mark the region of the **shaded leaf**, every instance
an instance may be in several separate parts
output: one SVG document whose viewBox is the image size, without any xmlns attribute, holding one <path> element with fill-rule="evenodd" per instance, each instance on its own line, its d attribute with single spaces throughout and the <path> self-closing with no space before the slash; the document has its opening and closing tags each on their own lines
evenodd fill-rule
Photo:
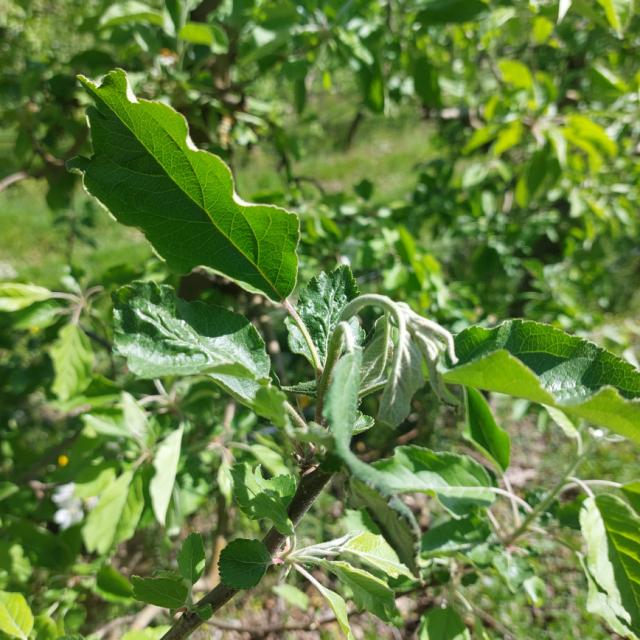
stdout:
<svg viewBox="0 0 640 640">
<path fill-rule="evenodd" d="M 422 616 L 418 633 L 418 640 L 470 640 L 471 636 L 463 621 L 457 612 L 448 606 L 447 608 L 432 608 Z"/>
<path fill-rule="evenodd" d="M 496 422 L 489 405 L 482 394 L 473 388 L 466 388 L 466 407 L 467 411 L 464 435 L 470 441 L 502 470 L 506 470 L 509 465 L 510 455 L 510 438 L 507 432 L 499 426 Z"/>
<path fill-rule="evenodd" d="M 176 297 L 170 287 L 149 282 L 135 282 L 118 290 L 114 297 L 115 338 L 117 352 L 126 358 L 130 369 L 139 377 L 150 378 L 172 375 L 207 375 L 238 400 L 268 417 L 281 419 L 274 415 L 280 405 L 280 414 L 284 412 L 282 405 L 283 396 L 268 392 L 259 394 L 269 383 L 270 362 L 262 338 L 246 318 L 223 308 L 199 302 L 186 302 Z"/>
<path fill-rule="evenodd" d="M 248 589 L 257 585 L 264 575 L 271 562 L 271 557 L 265 545 L 260 540 L 240 539 L 235 539 L 226 546 L 221 554 L 218 566 L 221 580 L 224 584 L 235 589 Z"/>
<path fill-rule="evenodd" d="M 422 4 L 423 8 L 417 15 L 416 20 L 424 26 L 439 25 L 450 23 L 463 23 L 477 18 L 489 8 L 485 3 L 480 0 L 428 0 Z"/>
<path fill-rule="evenodd" d="M 353 599 L 357 606 L 375 615 L 385 621 L 390 621 L 399 616 L 395 603 L 394 593 L 384 581 L 368 572 L 355 567 L 344 561 L 323 561 L 322 566 L 335 574 L 341 583 L 349 588 L 353 595 Z"/>
<path fill-rule="evenodd" d="M 94 153 L 90 160 L 80 159 L 70 164 L 71 169 L 82 171 L 85 188 L 106 206 L 121 223 L 140 228 L 159 254 L 170 266 L 183 273 L 197 266 L 206 266 L 237 282 L 249 290 L 260 292 L 275 300 L 282 300 L 294 289 L 297 272 L 296 248 L 299 232 L 298 216 L 272 205 L 249 205 L 235 194 L 231 172 L 221 159 L 205 151 L 196 149 L 188 136 L 187 124 L 182 115 L 164 103 L 138 100 L 133 96 L 124 71 L 115 69 L 105 76 L 99 86 L 80 75 L 80 80 L 97 105 L 88 110 Z"/>
<path fill-rule="evenodd" d="M 296 482 L 292 476 L 277 476 L 271 479 L 265 479 L 259 466 L 253 471 L 248 463 L 240 463 L 233 466 L 231 470 L 233 481 L 233 497 L 240 508 L 249 518 L 258 520 L 265 518 L 271 520 L 278 531 L 285 535 L 293 535 L 293 525 L 287 514 L 287 508 L 295 492 Z"/>
<path fill-rule="evenodd" d="M 488 539 L 491 532 L 488 522 L 475 514 L 461 519 L 453 519 L 431 527 L 422 535 L 421 546 L 421 556 L 426 557 L 433 557 L 456 553 L 464 553 Z"/>
<path fill-rule="evenodd" d="M 178 566 L 182 576 L 192 584 L 195 584 L 202 575 L 205 567 L 205 554 L 204 545 L 202 537 L 199 533 L 191 533 L 183 542 L 177 557 Z"/>
<path fill-rule="evenodd" d="M 131 579 L 133 587 L 133 595 L 135 599 L 164 608 L 175 609 L 182 607 L 186 602 L 188 594 L 188 589 L 183 580 L 180 576 L 172 576 L 166 575 L 162 577 L 144 578 L 134 575 Z"/>
</svg>

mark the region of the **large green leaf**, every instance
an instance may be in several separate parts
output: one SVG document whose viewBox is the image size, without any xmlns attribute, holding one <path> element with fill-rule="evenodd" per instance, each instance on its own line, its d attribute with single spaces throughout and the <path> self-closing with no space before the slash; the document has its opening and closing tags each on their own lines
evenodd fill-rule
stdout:
<svg viewBox="0 0 640 640">
<path fill-rule="evenodd" d="M 558 408 L 568 414 L 578 416 L 636 441 L 640 443 L 640 372 L 630 364 L 588 341 L 567 334 L 550 326 L 530 321 L 512 320 L 491 329 L 472 327 L 457 335 L 455 341 L 456 354 L 460 361 L 456 365 L 443 368 L 444 381 L 502 393 Z"/>
<path fill-rule="evenodd" d="M 593 582 L 590 586 L 590 591 L 597 590 L 591 593 L 589 610 L 603 616 L 620 635 L 630 638 L 640 635 L 640 517 L 621 500 L 614 495 L 602 494 L 588 499 L 583 503 L 580 519 L 582 532 L 587 544 L 586 567 Z"/>
<path fill-rule="evenodd" d="M 72 398 L 86 389 L 90 382 L 93 364 L 93 354 L 89 340 L 82 330 L 75 324 L 67 324 L 61 330 L 56 341 L 52 344 L 50 352 L 54 367 L 55 376 L 52 388 L 59 399 L 64 401 Z"/>
<path fill-rule="evenodd" d="M 173 491 L 180 455 L 183 431 L 182 425 L 161 442 L 154 456 L 153 465 L 155 473 L 148 487 L 154 513 L 158 522 L 164 526 L 169 505 Z"/>
<path fill-rule="evenodd" d="M 270 417 L 283 405 L 279 395 L 274 398 L 269 387 L 270 362 L 262 338 L 247 319 L 224 308 L 199 302 L 186 302 L 176 297 L 170 287 L 149 282 L 135 282 L 118 290 L 114 296 L 115 340 L 117 352 L 126 358 L 130 369 L 139 377 L 150 378 L 171 375 L 208 375 L 239 401 Z"/>
<path fill-rule="evenodd" d="M 294 289 L 297 272 L 296 248 L 299 234 L 299 223 L 296 215 L 274 206 L 248 204 L 235 195 L 232 174 L 220 158 L 205 151 L 196 149 L 189 137 L 185 118 L 166 104 L 135 99 L 123 70 L 115 70 L 106 75 L 99 86 L 81 76 L 80 80 L 97 105 L 88 110 L 94 153 L 91 159 L 76 159 L 69 166 L 84 173 L 84 186 L 123 224 L 140 228 L 159 254 L 172 267 L 184 273 L 202 264 L 237 282 L 249 290 L 260 292 L 275 300 L 282 300 Z"/>
<path fill-rule="evenodd" d="M 313 278 L 305 288 L 301 290 L 296 309 L 304 323 L 313 341 L 320 359 L 323 364 L 327 355 L 329 339 L 339 321 L 341 313 L 346 304 L 360 293 L 349 267 L 345 265 L 339 267 L 330 273 L 322 272 Z M 286 323 L 289 334 L 288 340 L 291 351 L 303 355 L 313 364 L 312 358 L 307 344 L 298 328 L 291 319 L 287 318 Z M 358 321 L 354 319 L 350 322 L 356 332 L 359 328 Z"/>
<path fill-rule="evenodd" d="M 34 617 L 23 595 L 19 593 L 15 593 L 0 591 L 0 631 L 12 637 L 16 637 L 22 640 L 27 640 L 34 624 Z"/>
</svg>

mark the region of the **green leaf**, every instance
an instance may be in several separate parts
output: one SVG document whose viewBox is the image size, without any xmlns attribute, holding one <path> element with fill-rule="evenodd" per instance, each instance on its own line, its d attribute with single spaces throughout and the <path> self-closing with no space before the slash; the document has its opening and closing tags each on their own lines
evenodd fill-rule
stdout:
<svg viewBox="0 0 640 640">
<path fill-rule="evenodd" d="M 119 519 L 117 525 L 114 537 L 114 542 L 118 544 L 127 540 L 133 537 L 143 512 L 145 504 L 143 480 L 142 472 L 140 469 L 134 476 L 130 484 L 126 501 Z"/>
<path fill-rule="evenodd" d="M 19 638 L 23 640 L 27 640 L 34 624 L 34 617 L 23 595 L 19 593 L 12 593 L 4 591 L 0 591 L 0 630 L 10 636 Z"/>
<path fill-rule="evenodd" d="M 622 486 L 621 490 L 637 514 L 640 515 L 640 481 L 633 481 L 635 482 L 628 483 Z"/>
<path fill-rule="evenodd" d="M 271 557 L 265 545 L 260 540 L 240 539 L 235 539 L 226 546 L 221 554 L 218 567 L 222 583 L 234 589 L 248 589 L 258 585 L 271 563 Z"/>
<path fill-rule="evenodd" d="M 503 471 L 508 468 L 510 457 L 510 438 L 507 432 L 496 423 L 490 407 L 482 394 L 473 388 L 466 388 L 466 422 L 464 435 L 471 442 Z"/>
<path fill-rule="evenodd" d="M 416 21 L 425 26 L 436 25 L 440 25 L 450 23 L 463 23 L 473 20 L 489 9 L 488 5 L 480 0 L 429 0 L 421 5 L 424 8 L 417 14 Z"/>
<path fill-rule="evenodd" d="M 233 466 L 231 470 L 233 481 L 233 497 L 240 508 L 249 518 L 257 520 L 265 518 L 271 520 L 278 531 L 285 535 L 293 535 L 293 525 L 287 514 L 287 508 L 295 492 L 296 486 L 295 477 L 281 475 L 271 479 L 264 479 L 259 465 L 253 472 L 250 465 L 246 463 L 240 463 Z"/>
<path fill-rule="evenodd" d="M 180 576 L 172 576 L 166 575 L 162 577 L 148 578 L 133 575 L 131 580 L 133 587 L 133 595 L 135 599 L 164 608 L 175 609 L 182 607 L 186 602 L 188 595 L 188 588 Z"/>
<path fill-rule="evenodd" d="M 610 25 L 620 38 L 622 35 L 634 11 L 634 4 L 633 0 L 597 0 L 604 10 L 607 19 Z"/>
<path fill-rule="evenodd" d="M 114 568 L 108 565 L 103 565 L 99 570 L 96 576 L 96 585 L 101 591 L 113 596 L 121 598 L 127 598 L 133 596 L 133 587 L 129 580 Z"/>
<path fill-rule="evenodd" d="M 144 378 L 167 376 L 207 375 L 239 401 L 272 417 L 280 395 L 258 394 L 269 385 L 270 362 L 262 338 L 246 318 L 223 308 L 199 302 L 186 302 L 176 297 L 170 287 L 149 282 L 135 282 L 118 290 L 114 297 L 115 340 L 117 352 L 126 358 L 129 368 L 137 375 Z"/>
<path fill-rule="evenodd" d="M 173 491 L 180 455 L 183 431 L 182 425 L 161 442 L 154 456 L 153 463 L 155 473 L 150 483 L 149 490 L 154 513 L 158 522 L 164 526 L 167 512 Z"/>
<path fill-rule="evenodd" d="M 554 423 L 560 427 L 566 437 L 573 439 L 580 440 L 581 436 L 576 426 L 570 418 L 562 411 L 553 407 L 545 406 L 544 407 Z"/>
<path fill-rule="evenodd" d="M 401 562 L 410 569 L 413 574 L 417 576 L 418 570 L 416 561 L 419 530 L 410 510 L 398 510 L 395 498 L 389 499 L 363 482 L 352 478 L 351 483 L 351 489 L 356 503 L 364 506 L 386 540 L 398 556 Z"/>
<path fill-rule="evenodd" d="M 192 584 L 195 584 L 202 575 L 205 567 L 205 554 L 203 540 L 201 534 L 197 533 L 191 533 L 184 541 L 178 554 L 177 559 L 179 569 L 182 576 Z"/>
<path fill-rule="evenodd" d="M 281 584 L 274 586 L 272 590 L 280 597 L 281 597 L 289 604 L 298 608 L 303 611 L 307 611 L 309 607 L 309 598 L 304 592 L 292 585 L 286 584 Z"/>
<path fill-rule="evenodd" d="M 626 637 L 634 637 L 628 633 L 640 635 L 640 517 L 618 498 L 608 494 L 601 494 L 584 501 L 580 517 L 581 527 L 587 546 L 586 567 L 601 597 L 591 594 L 590 611 L 604 616 L 617 632 Z M 621 626 L 625 633 L 618 631 Z"/>
<path fill-rule="evenodd" d="M 471 637 L 469 632 L 458 613 L 450 607 L 444 608 L 432 608 L 427 613 L 422 616 L 418 634 L 418 640 L 470 640 Z"/>
<path fill-rule="evenodd" d="M 90 552 L 96 552 L 100 554 L 105 554 L 111 549 L 121 517 L 126 505 L 129 493 L 129 489 L 133 476 L 133 472 L 126 471 L 107 487 L 101 495 L 97 506 L 90 512 L 82 529 L 82 534 L 85 545 Z"/>
<path fill-rule="evenodd" d="M 574 337 L 547 325 L 521 320 L 511 320 L 491 329 L 472 327 L 457 335 L 455 341 L 458 364 L 443 369 L 444 381 L 524 398 L 537 403 L 548 405 L 612 430 L 640 443 L 640 373 L 629 363 L 583 339 Z"/>
<path fill-rule="evenodd" d="M 328 603 L 336 618 L 337 623 L 347 640 L 355 640 L 350 627 L 346 604 L 344 599 L 340 595 L 325 587 L 314 578 L 313 584 Z"/>
<path fill-rule="evenodd" d="M 364 531 L 349 539 L 342 547 L 342 552 L 357 559 L 373 568 L 383 572 L 394 579 L 402 576 L 413 578 L 407 567 L 400 561 L 397 554 L 381 535 L 377 535 L 369 531 Z"/>
<path fill-rule="evenodd" d="M 494 495 L 490 488 L 492 483 L 487 471 L 470 457 L 446 452 L 435 452 L 419 446 L 400 446 L 395 449 L 392 457 L 378 461 L 372 465 L 375 470 L 377 484 L 381 484 L 392 494 L 411 493 L 425 493 L 437 496 L 440 502 L 455 515 L 464 515 L 478 506 L 486 507 L 493 503 Z"/>
<path fill-rule="evenodd" d="M 344 561 L 323 561 L 321 565 L 336 575 L 340 582 L 351 590 L 353 599 L 357 606 L 375 615 L 385 621 L 391 621 L 399 616 L 395 603 L 394 593 L 384 581 L 368 572 L 355 567 Z"/>
<path fill-rule="evenodd" d="M 37 302 L 49 299 L 53 293 L 47 289 L 36 285 L 11 282 L 2 282 L 0 285 L 0 312 L 15 312 L 26 308 Z"/>
<path fill-rule="evenodd" d="M 301 290 L 296 309 L 311 336 L 321 361 L 324 365 L 327 354 L 329 339 L 339 321 L 342 311 L 348 302 L 359 295 L 359 290 L 349 267 L 344 264 L 330 273 L 322 272 L 313 278 L 305 288 Z M 310 352 L 301 332 L 291 319 L 287 318 L 285 322 L 289 333 L 288 340 L 291 351 L 304 356 L 313 364 Z M 353 319 L 350 324 L 356 333 L 360 330 L 357 320 Z"/>
<path fill-rule="evenodd" d="M 422 536 L 421 547 L 421 556 L 427 558 L 458 553 L 464 553 L 487 540 L 492 531 L 486 520 L 473 514 L 464 518 L 450 520 L 430 527 Z"/>
<path fill-rule="evenodd" d="M 152 24 L 161 27 L 163 26 L 163 17 L 161 13 L 157 11 L 152 7 L 137 0 L 126 0 L 123 2 L 113 3 L 101 17 L 99 23 L 99 28 L 104 29 L 111 28 L 117 26 L 140 22 Z"/>
<path fill-rule="evenodd" d="M 66 401 L 85 390 L 90 383 L 93 365 L 93 354 L 89 340 L 82 330 L 76 324 L 67 324 L 60 331 L 57 339 L 51 347 L 50 352 L 55 374 L 52 390 L 60 400 Z"/>
<path fill-rule="evenodd" d="M 187 22 L 180 30 L 178 34 L 178 38 L 192 44 L 208 46 L 214 53 L 218 54 L 226 52 L 229 44 L 227 36 L 223 29 L 216 25 L 203 23 L 191 22 Z"/>
<path fill-rule="evenodd" d="M 97 105 L 88 110 L 94 153 L 92 159 L 72 162 L 70 167 L 84 172 L 83 185 L 123 224 L 140 228 L 159 254 L 174 269 L 185 273 L 197 266 L 206 266 L 235 281 L 249 290 L 260 292 L 275 300 L 282 300 L 294 289 L 297 273 L 296 249 L 299 233 L 299 223 L 296 215 L 271 205 L 249 205 L 235 194 L 231 172 L 221 159 L 205 151 L 196 149 L 188 136 L 187 124 L 182 116 L 164 103 L 138 100 L 132 94 L 123 70 L 114 70 L 105 76 L 100 86 L 81 76 L 80 80 Z"/>
</svg>

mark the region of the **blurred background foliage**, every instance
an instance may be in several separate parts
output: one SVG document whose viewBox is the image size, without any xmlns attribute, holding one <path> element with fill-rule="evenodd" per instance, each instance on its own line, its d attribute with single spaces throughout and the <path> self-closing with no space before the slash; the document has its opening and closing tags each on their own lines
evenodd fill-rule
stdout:
<svg viewBox="0 0 640 640">
<path fill-rule="evenodd" d="M 300 283 L 340 262 L 350 264 L 361 288 L 398 298 L 456 332 L 473 323 L 491 324 L 508 317 L 527 317 L 592 337 L 638 365 L 640 263 L 640 20 L 630 0 L 398 0 L 383 2 L 368 0 L 147 0 L 0 0 L 0 280 L 31 282 L 57 290 L 58 298 L 0 312 L 1 506 L 0 587 L 25 591 L 33 608 L 68 631 L 90 632 L 137 608 L 111 571 L 141 573 L 174 556 L 170 539 L 195 526 L 220 541 L 235 527 L 254 527 L 237 514 L 228 517 L 228 469 L 231 459 L 258 461 L 271 472 L 289 463 L 277 435 L 240 408 L 230 407 L 208 382 L 178 382 L 168 390 L 133 380 L 111 354 L 111 291 L 137 277 L 171 282 L 186 299 L 201 298 L 240 308 L 268 335 L 275 368 L 283 382 L 303 364 L 278 350 L 285 343 L 280 312 L 220 279 L 198 271 L 183 277 L 168 272 L 137 232 L 118 226 L 84 194 L 64 162 L 90 148 L 84 112 L 89 101 L 74 79 L 80 73 L 94 79 L 115 66 L 126 69 L 138 96 L 166 101 L 186 116 L 194 143 L 221 156 L 233 169 L 239 193 L 245 200 L 281 204 L 300 213 L 302 227 Z M 548 581 L 545 605 L 496 576 L 468 585 L 486 615 L 518 638 L 583 638 L 608 638 L 612 635 L 583 608 L 584 580 L 569 553 L 547 558 L 542 547 L 536 560 Z M 498 402 L 503 422 L 512 426 L 521 485 L 552 473 L 570 447 L 535 408 Z M 150 453 L 179 420 L 188 423 L 165 529 L 155 523 L 148 491 L 153 470 Z M 129 468 L 135 476 L 125 488 L 137 515 L 129 530 L 95 537 L 103 525 L 89 508 Z M 449 415 L 438 415 L 425 389 L 400 436 L 439 446 L 461 440 Z M 620 444 L 606 448 L 593 472 L 631 480 L 638 453 Z M 59 382 L 71 344 L 84 372 L 74 382 Z M 365 443 L 374 450 L 388 450 L 396 435 L 374 431 Z M 339 533 L 339 525 L 312 518 L 303 526 L 313 531 Z M 144 444 L 125 435 L 127 424 L 144 424 Z M 261 620 L 261 597 L 248 603 L 249 615 Z M 385 633 L 363 621 L 361 633 Z M 317 513 L 339 507 L 328 501 Z"/>
</svg>

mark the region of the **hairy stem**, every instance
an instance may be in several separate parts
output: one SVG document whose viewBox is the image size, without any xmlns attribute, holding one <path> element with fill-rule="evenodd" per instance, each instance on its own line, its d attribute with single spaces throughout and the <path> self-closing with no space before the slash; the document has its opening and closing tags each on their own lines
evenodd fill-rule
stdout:
<svg viewBox="0 0 640 640">
<path fill-rule="evenodd" d="M 324 471 L 319 467 L 314 467 L 303 475 L 288 509 L 288 514 L 295 527 L 299 523 L 330 479 L 331 474 Z M 205 622 L 194 611 L 184 613 L 163 636 L 161 640 L 182 640 L 186 638 Z M 198 608 L 209 604 L 213 613 L 219 610 L 240 591 L 219 583 L 196 604 Z M 277 553 L 286 540 L 286 536 L 282 534 L 272 527 L 262 540 L 272 557 Z"/>
</svg>

